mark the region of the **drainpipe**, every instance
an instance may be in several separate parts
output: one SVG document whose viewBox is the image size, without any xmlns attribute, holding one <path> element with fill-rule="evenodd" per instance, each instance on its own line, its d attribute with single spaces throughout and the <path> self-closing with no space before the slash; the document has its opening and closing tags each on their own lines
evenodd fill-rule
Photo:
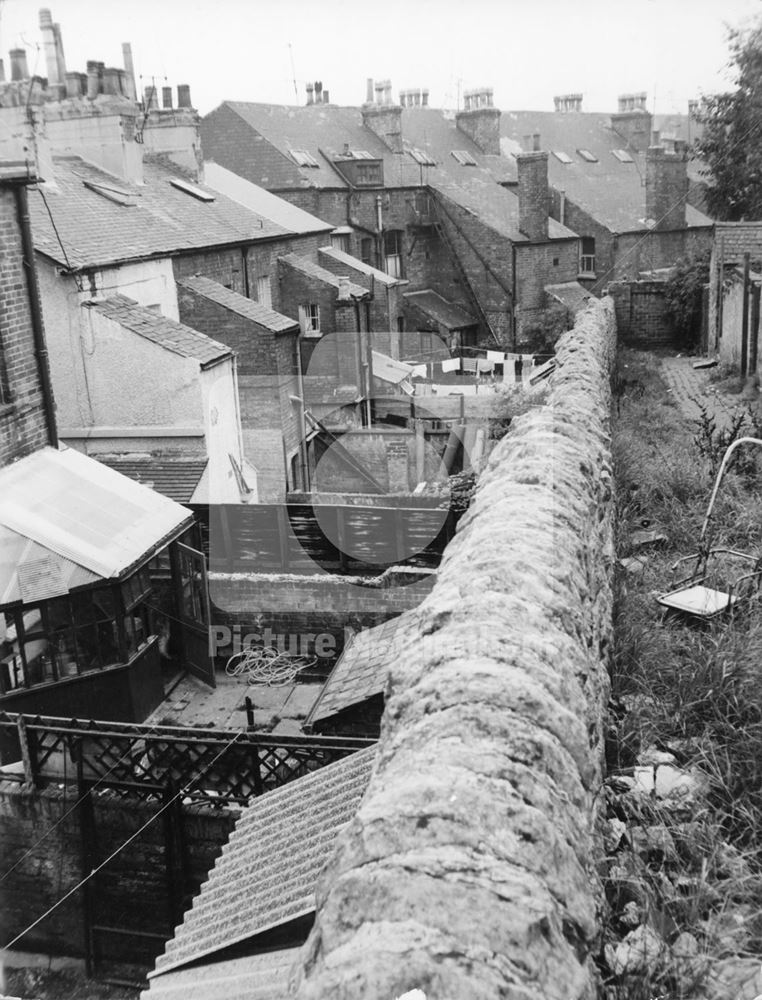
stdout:
<svg viewBox="0 0 762 1000">
<path fill-rule="evenodd" d="M 517 313 L 517 307 L 518 299 L 516 281 L 516 246 L 514 242 L 511 242 L 512 259 L 511 263 L 512 271 L 511 320 L 511 336 L 512 352 L 516 350 L 517 337 L 516 333 Z"/>
<path fill-rule="evenodd" d="M 376 195 L 375 203 L 376 207 L 377 243 L 377 262 L 381 270 L 384 259 L 383 248 L 383 220 L 382 199 L 382 195 Z"/>
<path fill-rule="evenodd" d="M 302 483 L 302 489 L 306 492 L 310 492 L 311 487 L 309 474 L 308 449 L 306 438 L 305 403 L 305 390 L 303 378 L 303 370 L 301 356 L 301 333 L 298 333 L 296 343 L 297 376 L 299 396 L 290 396 L 290 401 L 297 402 L 299 409 L 299 428 L 300 442 L 299 449 Z"/>
<path fill-rule="evenodd" d="M 28 292 L 36 357 L 43 397 L 43 404 L 48 430 L 48 441 L 53 448 L 58 448 L 58 438 L 56 425 L 55 408 L 40 300 L 39 286 L 35 264 L 34 251 L 30 225 L 27 190 L 23 184 L 15 187 L 16 204 L 22 239 L 23 265 L 26 271 Z"/>
<path fill-rule="evenodd" d="M 741 342 L 741 375 L 746 376 L 748 369 L 748 342 L 749 310 L 749 293 L 750 281 L 749 277 L 750 267 L 750 252 L 745 252 L 743 260 L 743 288 Z"/>
</svg>

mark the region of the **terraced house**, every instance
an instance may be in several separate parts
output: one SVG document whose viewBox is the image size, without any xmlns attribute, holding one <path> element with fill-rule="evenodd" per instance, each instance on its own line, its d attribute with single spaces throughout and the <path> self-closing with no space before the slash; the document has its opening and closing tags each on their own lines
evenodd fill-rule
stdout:
<svg viewBox="0 0 762 1000">
<path fill-rule="evenodd" d="M 499 114 L 487 89 L 469 95 L 467 109 L 455 115 L 428 108 L 424 91 L 405 91 L 394 104 L 389 83 L 369 83 L 363 107 L 338 107 L 328 103 L 319 85 L 309 85 L 307 105 L 298 107 L 226 101 L 202 120 L 201 133 L 205 156 L 235 173 L 332 223 L 332 246 L 408 282 L 402 307 L 393 318 L 397 327 L 446 333 L 454 345 L 471 346 L 484 341 L 510 346 L 542 342 L 542 314 L 549 301 L 544 287 L 576 281 L 579 252 L 575 232 L 548 217 L 547 174 L 542 156 L 522 160 L 518 192 L 501 186 L 518 180 L 518 164 L 500 155 Z M 432 309 L 425 298 L 409 299 L 420 292 L 432 292 L 455 309 Z"/>
</svg>

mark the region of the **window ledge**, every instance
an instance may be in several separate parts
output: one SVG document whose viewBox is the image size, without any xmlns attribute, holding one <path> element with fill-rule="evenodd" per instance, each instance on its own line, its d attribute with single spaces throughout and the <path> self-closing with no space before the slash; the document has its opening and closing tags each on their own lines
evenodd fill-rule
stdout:
<svg viewBox="0 0 762 1000">
<path fill-rule="evenodd" d="M 596 272 L 580 272 L 577 276 L 577 280 L 596 280 L 597 276 Z"/>
</svg>

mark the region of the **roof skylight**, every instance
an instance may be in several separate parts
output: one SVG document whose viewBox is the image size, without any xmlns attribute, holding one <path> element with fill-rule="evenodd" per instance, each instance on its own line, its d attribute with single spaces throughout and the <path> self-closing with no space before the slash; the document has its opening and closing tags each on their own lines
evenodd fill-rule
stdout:
<svg viewBox="0 0 762 1000">
<path fill-rule="evenodd" d="M 436 166 L 436 161 L 426 152 L 416 148 L 412 148 L 408 151 L 415 161 L 424 166 Z"/>
<path fill-rule="evenodd" d="M 478 166 L 477 162 L 470 152 L 463 150 L 452 150 L 451 154 L 456 160 L 456 161 L 462 165 L 469 165 Z"/>
<path fill-rule="evenodd" d="M 301 167 L 319 168 L 319 163 L 307 150 L 299 149 L 290 149 L 290 154 L 296 163 Z"/>
<path fill-rule="evenodd" d="M 598 158 L 588 149 L 577 149 L 578 155 L 584 160 L 591 163 L 598 162 Z"/>
<path fill-rule="evenodd" d="M 570 164 L 573 162 L 570 156 L 563 151 L 557 150 L 553 150 L 553 154 L 561 163 L 566 164 Z"/>
<path fill-rule="evenodd" d="M 631 155 L 626 150 L 622 149 L 613 149 L 612 153 L 620 162 L 625 163 L 633 163 L 634 161 Z"/>
<path fill-rule="evenodd" d="M 181 179 L 171 178 L 170 183 L 172 186 L 199 200 L 206 202 L 211 202 L 215 201 L 215 195 L 203 190 L 200 188 Z"/>
</svg>

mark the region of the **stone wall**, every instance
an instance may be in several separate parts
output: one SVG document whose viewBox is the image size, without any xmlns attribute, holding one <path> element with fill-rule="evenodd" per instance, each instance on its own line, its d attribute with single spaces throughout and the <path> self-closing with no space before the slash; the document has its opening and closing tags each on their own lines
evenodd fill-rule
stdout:
<svg viewBox="0 0 762 1000">
<path fill-rule="evenodd" d="M 595 825 L 601 798 L 603 716 L 608 693 L 607 666 L 612 637 L 613 508 L 609 440 L 609 379 L 615 341 L 613 305 L 607 300 L 592 303 L 558 344 L 559 368 L 553 377 L 548 405 L 518 418 L 491 458 L 474 503 L 446 552 L 434 590 L 421 604 L 421 632 L 399 656 L 390 681 L 376 769 L 356 817 L 345 829 L 318 885 L 316 921 L 298 977 L 298 998 L 386 1000 L 417 988 L 430 1000 L 511 997 L 569 1000 L 597 996 L 596 952 L 601 898 L 596 862 L 601 856 Z"/>
</svg>

